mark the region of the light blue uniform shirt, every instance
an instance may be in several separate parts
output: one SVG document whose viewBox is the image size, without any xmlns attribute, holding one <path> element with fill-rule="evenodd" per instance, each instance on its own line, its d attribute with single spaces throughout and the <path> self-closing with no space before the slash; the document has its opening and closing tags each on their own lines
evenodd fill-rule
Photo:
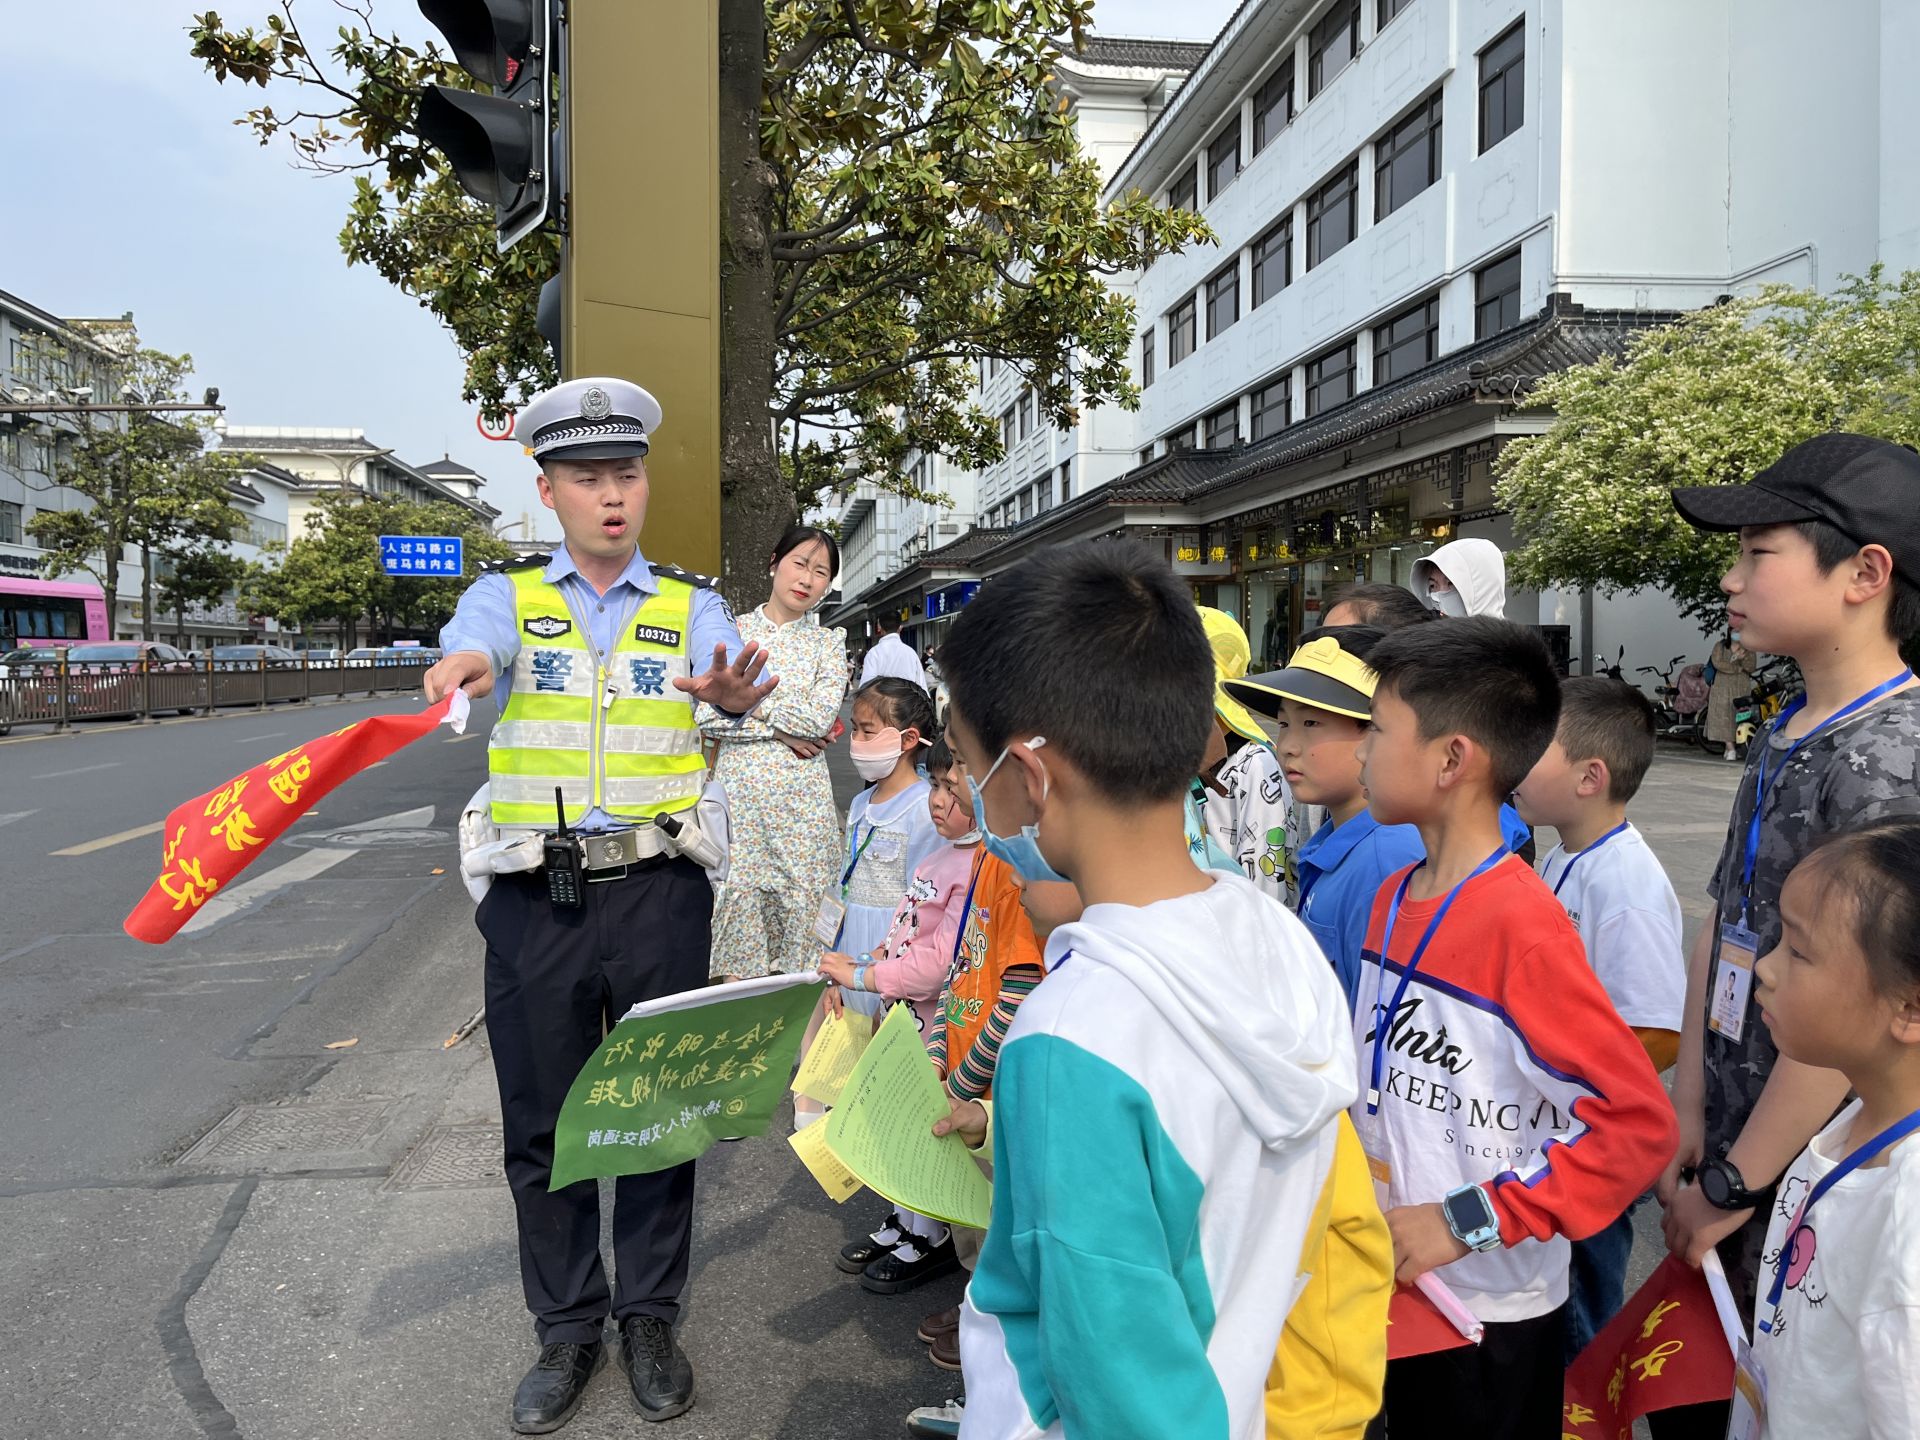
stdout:
<svg viewBox="0 0 1920 1440">
<path fill-rule="evenodd" d="M 1375 899 L 1384 880 L 1403 867 L 1425 857 L 1424 847 L 1417 827 L 1410 825 L 1383 826 L 1365 809 L 1337 828 L 1329 818 L 1298 850 L 1296 861 L 1300 898 L 1297 913 L 1319 944 L 1336 972 L 1351 1007 L 1354 1002 L 1361 969 L 1361 956 Z"/>
<path fill-rule="evenodd" d="M 441 648 L 449 654 L 462 649 L 487 654 L 496 678 L 495 700 L 503 710 L 520 644 L 514 584 L 510 574 L 495 572 L 483 575 L 462 594 L 454 615 L 440 632 Z M 660 590 L 651 566 L 638 549 L 615 583 L 602 595 L 581 575 L 564 544 L 555 549 L 543 573 L 546 580 L 557 587 L 603 657 L 611 653 L 645 599 Z M 705 674 L 716 644 L 725 644 L 729 664 L 743 645 L 731 609 L 716 591 L 699 587 L 692 595 L 689 618 L 691 674 Z M 587 832 L 627 826 L 596 807 L 591 809 L 576 828 Z"/>
</svg>

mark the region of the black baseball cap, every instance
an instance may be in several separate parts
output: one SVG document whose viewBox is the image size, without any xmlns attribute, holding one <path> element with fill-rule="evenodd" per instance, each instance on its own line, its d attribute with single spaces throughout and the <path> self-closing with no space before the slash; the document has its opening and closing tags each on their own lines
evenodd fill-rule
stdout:
<svg viewBox="0 0 1920 1440">
<path fill-rule="evenodd" d="M 1692 526 L 1709 531 L 1733 531 L 1745 527 L 1825 521 L 1860 545 L 1879 544 L 1889 551 L 1898 574 L 1910 583 L 1920 585 L 1920 453 L 1904 445 L 1850 432 L 1830 432 L 1797 444 L 1745 485 L 1679 488 L 1670 492 L 1676 509 Z"/>
</svg>

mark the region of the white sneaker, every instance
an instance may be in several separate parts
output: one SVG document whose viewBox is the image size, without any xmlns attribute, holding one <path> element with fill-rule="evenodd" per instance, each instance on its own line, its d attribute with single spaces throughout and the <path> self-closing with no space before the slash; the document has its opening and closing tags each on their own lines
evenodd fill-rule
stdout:
<svg viewBox="0 0 1920 1440">
<path fill-rule="evenodd" d="M 912 1411 L 906 1421 L 907 1433 L 914 1437 L 934 1437 L 938 1440 L 947 1440 L 958 1435 L 964 1412 L 965 1399 L 963 1395 L 938 1406 L 921 1407 Z"/>
</svg>

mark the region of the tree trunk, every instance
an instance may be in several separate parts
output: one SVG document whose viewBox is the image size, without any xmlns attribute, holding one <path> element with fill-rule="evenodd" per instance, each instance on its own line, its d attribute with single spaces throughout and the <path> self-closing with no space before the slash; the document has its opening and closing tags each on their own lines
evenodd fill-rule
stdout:
<svg viewBox="0 0 1920 1440">
<path fill-rule="evenodd" d="M 123 542 L 118 528 L 109 522 L 105 529 L 105 562 L 102 567 L 102 584 L 106 614 L 106 640 L 117 640 L 118 563 Z"/>
<path fill-rule="evenodd" d="M 766 597 L 765 570 L 774 545 L 795 516 L 793 496 L 781 480 L 775 456 L 770 412 L 776 347 L 771 245 L 773 178 L 760 153 L 759 126 L 766 57 L 765 0 L 719 0 L 719 158 L 721 185 L 721 404 L 722 590 L 737 608 L 758 604 Z"/>
<path fill-rule="evenodd" d="M 140 548 L 142 573 L 142 613 L 141 622 L 142 638 L 147 641 L 153 641 L 153 575 L 152 554 L 150 546 L 143 542 Z"/>
</svg>

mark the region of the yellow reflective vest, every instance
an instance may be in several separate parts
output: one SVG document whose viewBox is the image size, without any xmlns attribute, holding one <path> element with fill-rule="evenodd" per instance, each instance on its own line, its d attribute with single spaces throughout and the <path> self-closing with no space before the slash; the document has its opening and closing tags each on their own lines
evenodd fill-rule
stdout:
<svg viewBox="0 0 1920 1440">
<path fill-rule="evenodd" d="M 624 628 L 612 653 L 600 655 L 584 620 L 572 612 L 560 588 L 546 580 L 540 566 L 512 569 L 520 649 L 512 665 L 510 693 L 490 738 L 491 819 L 501 827 L 552 829 L 556 822 L 555 788 L 562 792 L 568 824 L 577 824 L 595 807 L 620 820 L 638 824 L 695 805 L 702 787 L 705 769 L 691 700 L 672 680 L 690 676 L 690 613 L 695 586 L 663 575 Z"/>
</svg>

